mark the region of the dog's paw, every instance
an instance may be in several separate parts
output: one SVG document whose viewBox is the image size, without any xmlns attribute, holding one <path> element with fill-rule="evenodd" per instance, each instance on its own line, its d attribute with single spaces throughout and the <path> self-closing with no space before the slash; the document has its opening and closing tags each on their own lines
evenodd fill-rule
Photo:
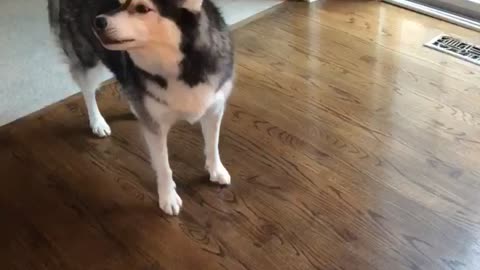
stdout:
<svg viewBox="0 0 480 270">
<path fill-rule="evenodd" d="M 111 135 L 111 129 L 103 117 L 101 117 L 90 122 L 90 124 L 92 131 L 96 136 L 101 137 L 106 137 Z"/>
<path fill-rule="evenodd" d="M 166 192 L 160 192 L 159 190 L 159 206 L 166 214 L 171 215 L 178 215 L 179 213 L 183 203 L 181 199 L 175 190 L 176 189 L 172 189 Z"/>
<path fill-rule="evenodd" d="M 231 181 L 231 177 L 229 173 L 226 169 L 222 164 L 219 164 L 219 165 L 208 168 L 207 166 L 207 170 L 209 171 L 210 175 L 210 181 L 217 183 L 221 185 L 230 185 Z"/>
</svg>

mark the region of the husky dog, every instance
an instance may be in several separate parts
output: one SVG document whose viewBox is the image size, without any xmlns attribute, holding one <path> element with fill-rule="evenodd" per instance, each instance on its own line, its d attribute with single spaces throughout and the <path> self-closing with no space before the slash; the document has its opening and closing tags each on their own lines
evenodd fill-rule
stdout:
<svg viewBox="0 0 480 270">
<path fill-rule="evenodd" d="M 168 159 L 167 144 L 167 135 L 174 122 L 185 120 L 191 123 L 200 122 L 205 141 L 206 168 L 209 172 L 211 181 L 224 185 L 230 184 L 231 178 L 220 159 L 218 147 L 220 127 L 225 105 L 233 87 L 233 48 L 228 28 L 217 7 L 209 0 L 48 0 L 50 26 L 67 58 L 72 77 L 82 90 L 86 104 L 91 128 L 96 135 L 103 137 L 111 134 L 110 128 L 99 111 L 95 98 L 95 92 L 102 80 L 104 70 L 112 73 L 121 85 L 121 92 L 127 99 L 132 112 L 139 119 L 150 154 L 152 165 L 156 173 L 159 205 L 164 212 L 171 215 L 178 215 L 183 202 L 177 193 Z"/>
</svg>

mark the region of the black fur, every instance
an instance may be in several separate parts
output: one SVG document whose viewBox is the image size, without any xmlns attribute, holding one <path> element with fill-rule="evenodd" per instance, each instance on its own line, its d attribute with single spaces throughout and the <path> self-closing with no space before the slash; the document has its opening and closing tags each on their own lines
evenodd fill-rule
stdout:
<svg viewBox="0 0 480 270">
<path fill-rule="evenodd" d="M 166 89 L 168 88 L 168 83 L 166 79 L 159 75 L 154 75 L 147 72 L 137 67 L 138 72 L 147 80 L 148 80 L 152 81 L 158 84 L 161 88 Z"/>
</svg>

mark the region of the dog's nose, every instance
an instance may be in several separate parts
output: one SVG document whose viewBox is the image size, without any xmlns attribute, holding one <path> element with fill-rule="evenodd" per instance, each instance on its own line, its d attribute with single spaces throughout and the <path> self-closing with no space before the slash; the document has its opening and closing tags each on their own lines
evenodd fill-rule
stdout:
<svg viewBox="0 0 480 270">
<path fill-rule="evenodd" d="M 101 16 L 97 16 L 94 23 L 95 24 L 95 28 L 98 30 L 105 30 L 107 28 L 108 22 L 106 18 L 107 17 Z"/>
</svg>

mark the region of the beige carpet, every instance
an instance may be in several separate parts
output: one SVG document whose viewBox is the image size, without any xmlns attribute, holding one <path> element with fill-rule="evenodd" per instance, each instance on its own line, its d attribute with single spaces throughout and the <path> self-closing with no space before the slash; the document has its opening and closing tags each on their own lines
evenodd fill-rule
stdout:
<svg viewBox="0 0 480 270">
<path fill-rule="evenodd" d="M 69 76 L 58 51 L 55 47 L 47 23 L 46 0 L 1 0 L 0 5 L 0 126 L 15 120 L 78 92 L 76 85 L 72 82 Z M 222 9 L 229 24 L 236 23 L 271 7 L 281 2 L 281 0 L 214 0 Z"/>
</svg>

